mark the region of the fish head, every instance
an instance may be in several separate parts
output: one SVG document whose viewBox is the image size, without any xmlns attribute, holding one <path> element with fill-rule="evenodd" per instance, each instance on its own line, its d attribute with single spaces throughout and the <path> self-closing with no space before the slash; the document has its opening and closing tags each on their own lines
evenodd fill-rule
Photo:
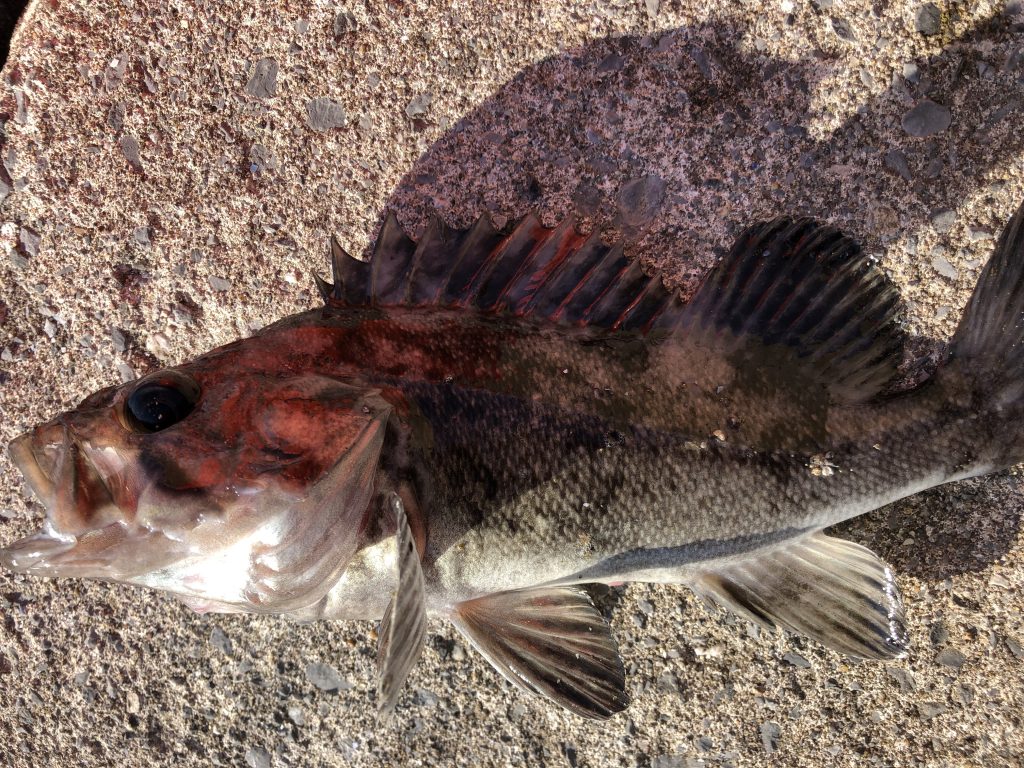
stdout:
<svg viewBox="0 0 1024 768">
<path fill-rule="evenodd" d="M 0 563 L 13 570 L 41 576 L 91 578 L 140 584 L 174 592 L 193 605 L 223 606 L 225 610 L 283 611 L 307 605 L 325 595 L 364 540 L 390 406 L 376 390 L 350 380 L 254 367 L 231 353 L 156 372 L 132 382 L 96 392 L 76 407 L 12 440 L 8 453 L 47 512 L 41 530 L 0 550 Z"/>
</svg>

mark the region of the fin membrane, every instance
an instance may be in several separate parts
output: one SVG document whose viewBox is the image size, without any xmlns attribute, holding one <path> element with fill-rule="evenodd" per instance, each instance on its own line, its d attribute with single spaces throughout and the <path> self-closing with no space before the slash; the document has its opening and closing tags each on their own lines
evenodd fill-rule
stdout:
<svg viewBox="0 0 1024 768">
<path fill-rule="evenodd" d="M 397 494 L 392 494 L 389 503 L 396 519 L 397 528 L 398 583 L 396 592 L 386 610 L 378 632 L 378 711 L 387 714 L 393 711 L 403 684 L 421 652 L 426 632 L 425 588 L 419 553 L 402 502 Z"/>
<path fill-rule="evenodd" d="M 553 229 L 545 228 L 533 213 L 500 232 L 483 216 L 469 230 L 449 230 L 435 218 L 417 243 L 403 233 L 393 214 L 388 213 L 368 262 L 353 259 L 332 239 L 332 284 L 317 277 L 317 287 L 327 303 L 354 306 L 425 306 L 470 307 L 480 310 L 613 329 L 644 330 L 675 298 L 657 277 L 649 277 L 623 256 L 621 247 L 604 244 L 596 233 L 587 237 L 578 233 L 571 218 Z"/>
<path fill-rule="evenodd" d="M 863 402 L 881 391 L 892 379 L 902 359 L 904 334 L 896 321 L 903 307 L 898 291 L 853 240 L 831 227 L 806 218 L 792 219 L 782 218 L 752 226 L 739 237 L 731 253 L 715 268 L 677 319 L 665 316 L 658 324 L 684 330 L 708 348 L 747 350 L 756 356 L 762 346 L 782 345 L 795 351 L 799 363 L 811 371 L 835 402 Z"/>
<path fill-rule="evenodd" d="M 704 575 L 693 587 L 696 592 L 763 626 L 781 628 L 805 635 L 836 651 L 864 659 L 892 659 L 905 655 L 909 640 L 904 617 L 901 597 L 890 568 L 869 550 L 857 544 L 818 533 L 771 552 L 728 564 Z"/>
<path fill-rule="evenodd" d="M 950 363 L 963 363 L 974 374 L 985 391 L 997 393 L 997 404 L 1001 406 L 1019 402 L 1024 395 L 1024 288 L 1024 204 L 1006 224 L 993 254 L 984 269 L 952 341 Z"/>
<path fill-rule="evenodd" d="M 899 294 L 853 240 L 833 228 L 805 218 L 782 218 L 753 226 L 740 236 L 731 253 L 712 271 L 688 305 L 665 288 L 659 276 L 646 276 L 637 262 L 625 259 L 621 245 L 606 245 L 596 233 L 586 237 L 578 233 L 571 218 L 554 228 L 545 228 L 532 213 L 500 233 L 483 217 L 468 230 L 450 231 L 435 219 L 417 243 L 403 233 L 392 212 L 387 214 L 369 262 L 357 261 L 332 242 L 333 285 L 317 278 L 318 287 L 328 304 L 355 306 L 436 306 L 469 308 L 556 323 L 644 333 L 655 328 L 686 336 L 710 348 L 749 352 L 751 366 L 767 366 L 760 349 L 777 345 L 789 347 L 837 402 L 863 402 L 889 383 L 902 359 L 903 335 L 895 321 L 902 307 Z"/>
<path fill-rule="evenodd" d="M 452 618 L 456 626 L 483 655 L 509 680 L 525 691 L 543 696 L 577 714 L 591 718 L 607 718 L 628 706 L 623 665 L 609 627 L 583 588 L 566 586 L 513 591 L 494 594 L 458 604 Z"/>
</svg>

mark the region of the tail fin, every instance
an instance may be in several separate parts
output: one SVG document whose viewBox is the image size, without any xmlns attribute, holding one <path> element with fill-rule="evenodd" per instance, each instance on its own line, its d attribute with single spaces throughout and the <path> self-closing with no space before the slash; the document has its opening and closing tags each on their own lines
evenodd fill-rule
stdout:
<svg viewBox="0 0 1024 768">
<path fill-rule="evenodd" d="M 949 364 L 958 368 L 976 383 L 977 393 L 986 395 L 989 407 L 1000 410 L 1024 401 L 1024 205 L 1022 205 L 1006 225 L 993 254 L 983 271 L 952 342 Z"/>
</svg>

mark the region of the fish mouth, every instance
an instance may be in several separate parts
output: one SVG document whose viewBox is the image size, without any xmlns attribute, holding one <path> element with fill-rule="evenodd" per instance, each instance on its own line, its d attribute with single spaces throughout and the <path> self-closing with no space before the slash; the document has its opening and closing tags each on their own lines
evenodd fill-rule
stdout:
<svg viewBox="0 0 1024 768">
<path fill-rule="evenodd" d="M 10 570 L 45 575 L 85 575 L 103 565 L 95 557 L 102 551 L 109 551 L 116 538 L 124 538 L 124 526 L 113 524 L 120 515 L 103 477 L 90 460 L 87 453 L 64 424 L 51 423 L 15 438 L 8 446 L 8 454 L 34 494 L 46 508 L 46 517 L 39 531 L 0 549 L 0 564 Z"/>
</svg>

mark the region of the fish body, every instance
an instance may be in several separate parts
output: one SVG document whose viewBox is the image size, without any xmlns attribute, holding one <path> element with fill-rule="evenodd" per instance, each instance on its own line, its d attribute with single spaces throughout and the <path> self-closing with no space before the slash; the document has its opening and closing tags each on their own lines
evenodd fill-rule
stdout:
<svg viewBox="0 0 1024 768">
<path fill-rule="evenodd" d="M 369 264 L 334 249 L 334 284 L 318 281 L 326 303 L 187 363 L 90 396 L 79 407 L 13 441 L 9 452 L 49 511 L 43 531 L 0 551 L 5 566 L 37 575 L 105 578 L 170 591 L 198 610 L 263 612 L 301 619 L 381 619 L 379 704 L 391 708 L 421 646 L 427 615 L 449 618 L 507 678 L 584 716 L 605 717 L 625 707 L 624 675 L 611 634 L 583 586 L 626 581 L 682 583 L 759 623 L 801 632 L 845 653 L 887 659 L 907 650 L 901 600 L 889 567 L 863 547 L 823 535 L 823 529 L 934 485 L 1006 468 L 1024 457 L 1019 427 L 1022 214 L 1018 212 L 1004 234 L 952 345 L 951 357 L 929 381 L 909 391 L 891 391 L 902 353 L 899 295 L 848 237 L 808 220 L 780 219 L 750 228 L 688 304 L 595 237 L 583 238 L 568 224 L 550 231 L 530 217 L 502 233 L 483 223 L 457 234 L 433 227 L 415 244 L 388 219 Z"/>
</svg>

